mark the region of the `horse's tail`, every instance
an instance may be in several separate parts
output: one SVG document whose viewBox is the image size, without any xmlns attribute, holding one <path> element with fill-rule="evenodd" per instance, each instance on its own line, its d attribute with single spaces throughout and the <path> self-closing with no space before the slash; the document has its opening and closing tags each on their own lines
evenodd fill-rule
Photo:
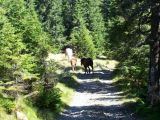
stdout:
<svg viewBox="0 0 160 120">
<path fill-rule="evenodd" d="M 72 56 L 68 56 L 68 60 L 71 61 L 72 60 Z"/>
<path fill-rule="evenodd" d="M 92 69 L 92 73 L 93 71 L 93 59 L 92 58 L 88 58 L 90 65 Z"/>
</svg>

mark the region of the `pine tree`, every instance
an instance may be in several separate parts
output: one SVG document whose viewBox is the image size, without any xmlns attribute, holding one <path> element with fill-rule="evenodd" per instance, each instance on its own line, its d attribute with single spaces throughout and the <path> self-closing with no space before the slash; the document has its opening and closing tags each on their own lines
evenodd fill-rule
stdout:
<svg viewBox="0 0 160 120">
<path fill-rule="evenodd" d="M 83 24 L 83 20 L 82 18 L 78 21 L 81 23 L 79 23 L 80 25 L 74 28 L 72 32 L 70 38 L 71 36 L 71 42 L 73 46 L 75 46 L 76 51 L 78 52 L 78 56 L 81 57 L 88 57 L 95 58 L 95 49 L 92 39 L 92 37 L 89 31 L 86 27 L 84 23 Z"/>
<path fill-rule="evenodd" d="M 45 31 L 48 32 L 51 36 L 51 42 L 49 43 L 53 44 L 51 45 L 57 48 L 61 48 L 65 41 L 64 34 L 65 29 L 64 29 L 62 13 L 62 0 L 47 0 L 49 1 L 43 0 L 37 0 L 36 3 L 36 8 L 39 14 L 40 20 L 42 21 L 43 25 Z"/>
<path fill-rule="evenodd" d="M 74 26 L 73 19 L 74 9 L 76 1 L 74 0 L 63 0 L 62 5 L 63 3 L 62 9 L 63 7 L 63 11 L 62 13 L 65 29 L 64 35 L 65 35 L 67 41 L 66 42 L 70 41 L 69 40 L 69 37 L 71 33 L 72 29 Z"/>
<path fill-rule="evenodd" d="M 87 13 L 85 14 L 86 24 L 87 22 L 87 27 L 91 32 L 91 36 L 92 34 L 94 44 L 97 52 L 97 54 L 102 54 L 102 51 L 104 51 L 105 44 L 108 42 L 105 40 L 106 35 L 105 31 L 106 33 L 105 23 L 102 15 L 102 11 L 101 6 L 102 2 L 99 0 L 94 0 L 96 1 L 90 0 L 86 0 L 87 5 L 85 5 L 86 9 L 87 9 L 86 11 Z"/>
<path fill-rule="evenodd" d="M 22 42 L 22 36 L 20 34 L 16 33 L 16 31 L 15 29 L 9 21 L 9 19 L 5 16 L 6 12 L 6 9 L 1 7 L 0 8 L 0 20 L 1 18 L 0 25 L 0 52 L 0 77 L 3 78 L 8 77 L 5 79 L 13 78 L 13 76 L 16 71 L 15 67 L 21 65 L 21 58 L 20 53 L 23 48 L 24 50 L 24 46 Z"/>
<path fill-rule="evenodd" d="M 48 43 L 49 39 L 47 34 L 43 31 L 42 26 L 40 22 L 34 7 L 34 1 L 14 0 L 8 0 L 7 2 L 6 0 L 3 6 L 4 6 L 7 12 L 6 13 L 7 16 L 10 22 L 13 26 L 15 28 L 15 32 L 21 35 L 22 37 L 22 41 L 25 46 L 25 47 L 21 52 L 23 58 L 21 58 L 25 61 L 22 61 L 23 65 L 21 65 L 21 66 L 24 72 L 25 71 L 29 72 L 32 74 L 40 74 L 39 71 L 40 73 L 41 59 L 42 57 L 47 56 L 47 50 L 49 46 Z M 29 67 L 27 67 L 27 63 Z"/>
<path fill-rule="evenodd" d="M 101 6 L 100 8 L 101 2 L 101 1 L 96 0 L 98 1 L 86 0 L 87 1 L 81 0 L 77 0 L 75 3 L 74 11 L 73 16 L 73 20 L 74 26 L 76 26 L 80 24 L 79 19 L 82 18 L 84 22 L 83 23 L 87 28 L 89 30 L 92 37 L 93 42 L 96 49 L 96 51 L 95 49 L 96 54 L 102 54 L 102 52 L 104 51 L 105 43 L 106 45 L 107 41 L 105 41 L 106 34 L 104 33 L 106 32 L 105 25 L 101 11 Z"/>
</svg>

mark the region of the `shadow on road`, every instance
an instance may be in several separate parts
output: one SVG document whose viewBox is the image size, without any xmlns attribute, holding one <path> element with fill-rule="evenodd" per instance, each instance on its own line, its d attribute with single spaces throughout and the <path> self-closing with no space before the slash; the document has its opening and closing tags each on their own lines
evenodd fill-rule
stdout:
<svg viewBox="0 0 160 120">
<path fill-rule="evenodd" d="M 78 73 L 77 72 L 77 77 L 82 80 L 91 79 L 96 79 L 94 78 L 105 80 L 111 79 L 110 78 L 112 74 L 112 71 L 106 70 L 98 70 L 94 71 L 94 72 L 90 74 Z"/>
<path fill-rule="evenodd" d="M 106 106 L 95 105 L 93 106 L 81 106 L 71 107 L 69 111 L 65 111 L 58 120 L 135 120 L 137 119 L 133 119 L 134 113 L 128 113 L 128 111 L 122 107 L 118 105 Z"/>
<path fill-rule="evenodd" d="M 65 110 L 59 117 L 57 120 L 138 120 L 134 113 L 129 110 L 121 104 L 121 99 L 123 99 L 123 93 L 118 90 L 112 83 L 111 77 L 112 75 L 112 71 L 108 70 L 95 70 L 94 73 L 88 74 L 80 73 L 76 73 L 77 78 L 80 83 L 80 85 L 76 90 L 77 94 L 76 103 L 69 107 L 71 108 Z M 83 98 L 84 100 L 86 102 L 83 102 Z"/>
</svg>

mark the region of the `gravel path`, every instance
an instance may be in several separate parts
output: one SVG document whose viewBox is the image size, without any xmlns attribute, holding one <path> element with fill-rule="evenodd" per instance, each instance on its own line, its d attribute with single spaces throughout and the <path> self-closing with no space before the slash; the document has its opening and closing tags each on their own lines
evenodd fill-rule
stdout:
<svg viewBox="0 0 160 120">
<path fill-rule="evenodd" d="M 118 91 L 112 84 L 112 81 L 110 80 L 110 76 L 112 73 L 112 71 L 105 70 L 101 70 L 97 68 L 96 69 L 94 73 L 94 74 L 87 75 L 80 73 L 77 74 L 78 80 L 79 84 L 80 82 L 80 87 L 78 88 L 72 101 L 69 108 L 67 109 L 62 113 L 60 115 L 57 120 L 141 120 L 137 118 L 136 118 L 134 114 L 122 105 L 122 103 L 123 93 Z"/>
</svg>

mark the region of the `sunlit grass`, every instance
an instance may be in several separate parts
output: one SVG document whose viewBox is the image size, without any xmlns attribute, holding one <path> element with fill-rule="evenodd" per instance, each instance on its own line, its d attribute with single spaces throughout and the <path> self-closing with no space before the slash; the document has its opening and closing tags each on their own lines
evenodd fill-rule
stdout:
<svg viewBox="0 0 160 120">
<path fill-rule="evenodd" d="M 16 103 L 17 110 L 18 109 L 20 109 L 20 111 L 23 111 L 29 120 L 41 120 L 38 116 L 37 112 L 37 108 L 33 107 L 31 103 L 29 103 L 29 101 L 23 99 L 19 99 Z"/>
<path fill-rule="evenodd" d="M 58 83 L 56 87 L 60 89 L 62 91 L 61 98 L 62 102 L 66 104 L 66 105 L 70 105 L 68 104 L 71 102 L 72 98 L 73 94 L 74 96 L 74 90 L 73 89 L 66 86 L 64 85 L 66 84 Z"/>
<path fill-rule="evenodd" d="M 16 118 L 14 114 L 7 114 L 3 108 L 1 106 L 0 108 L 0 120 L 16 120 Z"/>
<path fill-rule="evenodd" d="M 30 104 L 27 104 L 30 102 L 26 102 L 26 100 L 19 98 L 21 99 L 16 100 L 15 103 L 16 106 L 12 112 L 13 113 L 8 114 L 10 113 L 7 113 L 5 109 L 1 106 L 0 109 L 0 120 L 16 120 L 16 111 L 18 110 L 22 112 L 26 115 L 29 120 L 43 120 L 39 118 L 37 114 L 37 109 Z"/>
</svg>

